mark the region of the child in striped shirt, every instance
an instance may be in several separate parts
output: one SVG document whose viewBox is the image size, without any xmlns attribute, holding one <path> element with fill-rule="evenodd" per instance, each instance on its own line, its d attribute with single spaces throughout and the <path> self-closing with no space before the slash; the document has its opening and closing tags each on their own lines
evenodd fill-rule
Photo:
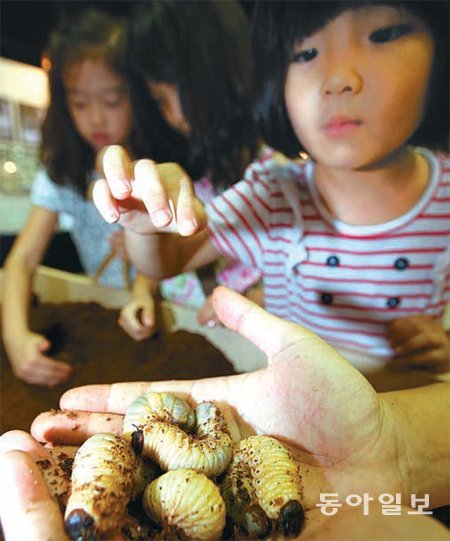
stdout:
<svg viewBox="0 0 450 541">
<path fill-rule="evenodd" d="M 341 350 L 366 373 L 391 360 L 399 367 L 420 367 L 439 372 L 449 371 L 449 339 L 443 325 L 443 315 L 450 298 L 450 160 L 439 150 L 446 147 L 448 135 L 448 3 L 441 2 L 260 2 L 255 9 L 254 30 L 257 99 L 256 110 L 266 143 L 290 158 L 301 152 L 301 160 L 289 161 L 276 154 L 265 156 L 248 167 L 243 180 L 213 200 L 204 211 L 194 199 L 189 181 L 174 189 L 155 165 L 144 161 L 135 168 L 135 191 L 117 169 L 97 185 L 96 205 L 108 221 L 119 220 L 127 229 L 128 248 L 138 268 L 154 276 L 172 275 L 207 263 L 222 255 L 262 269 L 266 309 L 308 327 Z M 122 214 L 121 198 L 138 212 Z M 177 203 L 174 217 L 168 203 L 169 198 Z"/>
</svg>

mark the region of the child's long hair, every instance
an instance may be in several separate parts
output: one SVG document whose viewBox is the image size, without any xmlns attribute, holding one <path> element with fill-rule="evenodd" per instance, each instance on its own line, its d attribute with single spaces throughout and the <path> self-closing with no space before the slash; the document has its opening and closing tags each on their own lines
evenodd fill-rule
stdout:
<svg viewBox="0 0 450 541">
<path fill-rule="evenodd" d="M 240 178 L 244 168 L 254 155 L 256 144 L 256 131 L 252 111 L 252 60 L 249 25 L 245 14 L 238 3 L 230 0 L 201 2 L 191 1 L 162 0 L 138 3 L 132 17 L 131 42 L 132 56 L 138 69 L 148 80 L 177 84 L 184 113 L 191 126 L 191 136 L 188 144 L 187 169 L 195 177 L 208 173 L 216 187 L 223 188 Z"/>
<path fill-rule="evenodd" d="M 52 33 L 45 53 L 51 63 L 48 74 L 50 95 L 49 105 L 42 129 L 41 160 L 51 178 L 58 184 L 70 184 L 85 195 L 90 173 L 94 168 L 95 154 L 91 146 L 81 138 L 71 118 L 67 105 L 63 75 L 69 65 L 90 58 L 101 59 L 115 72 L 125 80 L 129 92 L 133 114 L 129 148 L 134 157 L 151 157 L 156 159 L 167 160 L 169 156 L 165 155 L 161 137 L 166 131 L 170 141 L 170 134 L 161 121 L 154 103 L 150 97 L 144 80 L 129 68 L 129 58 L 126 51 L 127 27 L 125 20 L 102 10 L 92 8 L 79 14 L 74 18 L 64 17 Z"/>
<path fill-rule="evenodd" d="M 303 1 L 280 1 L 259 1 L 255 8 L 252 30 L 255 65 L 255 105 L 256 117 L 266 142 L 291 157 L 296 156 L 299 151 L 303 150 L 293 130 L 286 111 L 284 99 L 284 87 L 293 47 L 297 40 L 301 40 L 313 34 L 344 11 L 370 5 L 390 5 L 404 8 L 424 21 L 432 33 L 435 44 L 435 55 L 429 90 L 428 101 L 422 124 L 409 140 L 409 144 L 426 146 L 433 149 L 448 150 L 449 139 L 449 33 L 448 29 L 449 3 L 444 1 Z"/>
</svg>

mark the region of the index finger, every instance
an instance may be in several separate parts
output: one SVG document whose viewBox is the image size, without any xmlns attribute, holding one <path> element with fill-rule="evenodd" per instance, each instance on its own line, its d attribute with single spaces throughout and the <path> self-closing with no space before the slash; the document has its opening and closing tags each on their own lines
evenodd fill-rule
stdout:
<svg viewBox="0 0 450 541">
<path fill-rule="evenodd" d="M 90 385 L 74 388 L 67 391 L 63 394 L 60 400 L 60 407 L 64 410 L 80 410 L 123 414 L 131 403 L 137 398 L 148 391 L 155 391 L 176 392 L 180 394 L 190 395 L 193 383 L 192 381 L 169 381 L 167 382 L 133 382 L 109 384 Z"/>
<path fill-rule="evenodd" d="M 143 159 L 138 161 L 134 166 L 135 178 L 134 189 L 137 194 L 142 200 L 151 218 L 153 223 L 156 227 L 161 228 L 168 226 L 172 221 L 174 216 L 170 207 L 168 197 L 163 184 L 161 181 L 156 164 L 150 160 Z"/>
<path fill-rule="evenodd" d="M 104 175 L 107 181 L 113 197 L 120 200 L 125 199 L 130 195 L 132 190 L 131 181 L 132 160 L 130 158 L 124 148 L 118 145 L 113 145 L 106 148 L 103 155 L 103 159 L 102 163 Z"/>
<path fill-rule="evenodd" d="M 90 385 L 69 390 L 62 397 L 60 403 L 63 410 L 58 412 L 46 412 L 39 415 L 33 422 L 31 429 L 33 436 L 40 441 L 70 444 L 80 444 L 92 435 L 101 432 L 122 433 L 123 415 L 133 400 L 147 392 L 171 392 L 185 399 L 190 399 L 197 403 L 206 400 L 222 402 L 222 407 L 230 400 L 231 381 L 237 384 L 242 375 L 207 378 L 202 380 L 182 381 L 119 383 L 108 385 Z"/>
</svg>

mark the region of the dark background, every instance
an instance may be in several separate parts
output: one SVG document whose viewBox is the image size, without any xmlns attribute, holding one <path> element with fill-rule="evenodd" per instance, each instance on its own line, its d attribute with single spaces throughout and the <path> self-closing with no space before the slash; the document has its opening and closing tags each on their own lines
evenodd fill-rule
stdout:
<svg viewBox="0 0 450 541">
<path fill-rule="evenodd" d="M 76 1 L 68 0 L 39 0 L 35 1 L 23 0 L 0 0 L 0 55 L 4 57 L 40 67 L 41 55 L 47 41 L 48 35 L 60 16 L 74 14 L 89 6 L 98 7 L 119 15 L 129 15 L 134 2 L 118 0 L 108 1 L 80 0 Z M 249 17 L 251 16 L 254 0 L 241 0 L 241 4 Z"/>
</svg>

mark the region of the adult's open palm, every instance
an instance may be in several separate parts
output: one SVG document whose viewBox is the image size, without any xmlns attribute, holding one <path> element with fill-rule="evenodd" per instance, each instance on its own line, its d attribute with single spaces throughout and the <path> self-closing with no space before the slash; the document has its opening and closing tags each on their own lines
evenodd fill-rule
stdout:
<svg viewBox="0 0 450 541">
<path fill-rule="evenodd" d="M 268 313 L 243 297 L 221 286 L 214 291 L 214 306 L 223 324 L 251 340 L 268 355 L 268 366 L 256 372 L 232 376 L 191 381 L 143 382 L 87 386 L 70 390 L 61 399 L 62 410 L 83 410 L 78 412 L 44 413 L 35 420 L 32 430 L 37 440 L 79 444 L 91 434 L 102 431 L 121 432 L 124 411 L 138 395 L 148 391 L 170 391 L 189 397 L 193 403 L 210 400 L 227 404 L 232 408 L 243 435 L 257 432 L 274 436 L 291 445 L 300 461 L 304 490 L 304 502 L 307 510 L 316 509 L 320 493 L 336 493 L 343 499 L 347 494 L 368 492 L 374 495 L 384 492 L 402 492 L 402 485 L 397 461 L 398 455 L 397 441 L 393 434 L 393 422 L 389 410 L 364 377 L 332 348 L 314 334 L 295 324 L 285 322 Z"/>
</svg>

